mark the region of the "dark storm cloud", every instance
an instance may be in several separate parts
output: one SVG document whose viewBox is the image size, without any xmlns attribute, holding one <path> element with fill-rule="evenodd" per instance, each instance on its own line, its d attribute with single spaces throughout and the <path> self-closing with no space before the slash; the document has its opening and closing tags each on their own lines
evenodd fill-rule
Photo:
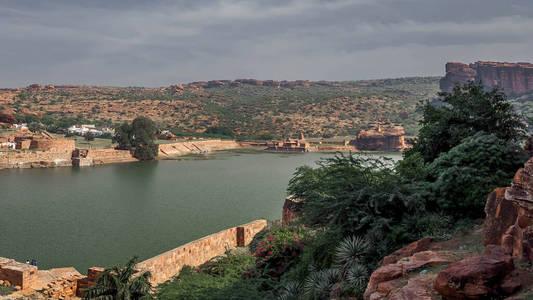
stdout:
<svg viewBox="0 0 533 300">
<path fill-rule="evenodd" d="M 224 78 L 250 77 L 262 79 L 317 79 L 340 80 L 442 74 L 444 63 L 451 60 L 468 62 L 478 60 L 532 61 L 533 49 L 533 3 L 529 0 L 502 1 L 476 0 L 267 0 L 123 1 L 58 1 L 0 1 L 0 87 L 23 86 L 31 82 L 161 86 L 173 83 Z"/>
</svg>

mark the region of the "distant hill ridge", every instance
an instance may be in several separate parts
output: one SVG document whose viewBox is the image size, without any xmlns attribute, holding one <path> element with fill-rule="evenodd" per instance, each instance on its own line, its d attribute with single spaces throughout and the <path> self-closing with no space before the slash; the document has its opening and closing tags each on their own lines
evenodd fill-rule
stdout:
<svg viewBox="0 0 533 300">
<path fill-rule="evenodd" d="M 442 91 L 450 92 L 456 84 L 463 84 L 469 81 L 481 82 L 488 87 L 498 86 L 503 89 L 508 96 L 514 96 L 523 94 L 533 92 L 533 64 L 525 62 L 512 63 L 504 62 L 497 62 L 479 61 L 468 65 L 457 62 L 450 62 L 446 64 L 446 75 L 440 81 L 440 87 Z"/>
</svg>

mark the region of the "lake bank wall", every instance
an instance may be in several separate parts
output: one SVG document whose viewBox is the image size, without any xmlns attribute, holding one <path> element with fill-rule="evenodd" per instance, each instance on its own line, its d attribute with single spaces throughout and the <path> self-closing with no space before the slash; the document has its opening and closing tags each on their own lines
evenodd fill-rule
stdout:
<svg viewBox="0 0 533 300">
<path fill-rule="evenodd" d="M 0 152 L 0 169 L 19 168 L 41 168 L 71 166 L 83 167 L 115 163 L 131 162 L 138 161 L 129 150 L 120 150 L 112 148 L 98 149 L 80 149 L 72 147 L 55 147 L 45 150 L 24 150 L 4 151 Z M 158 159 L 172 158 L 188 154 L 197 154 L 208 153 L 213 151 L 242 148 L 242 145 L 232 140 L 217 140 L 206 140 L 181 142 L 159 145 L 159 155 Z"/>
<path fill-rule="evenodd" d="M 184 265 L 195 266 L 199 266 L 214 257 L 222 255 L 228 250 L 240 246 L 247 246 L 251 242 L 255 235 L 267 226 L 267 220 L 258 220 L 239 226 L 230 228 L 207 236 L 161 254 L 139 263 L 136 267 L 141 271 L 150 271 L 152 275 L 152 283 L 156 285 L 164 282 L 179 274 L 180 270 Z"/>
<path fill-rule="evenodd" d="M 188 243 L 138 263 L 136 267 L 137 272 L 150 271 L 152 275 L 151 282 L 154 286 L 171 279 L 179 274 L 184 265 L 199 266 L 214 257 L 222 255 L 228 250 L 249 245 L 255 236 L 267 226 L 267 220 L 261 219 L 223 230 Z M 53 299 L 80 296 L 84 289 L 95 285 L 104 268 L 98 267 L 89 268 L 86 276 L 82 275 L 72 267 L 62 268 L 55 268 L 48 270 L 38 270 L 38 267 L 23 263 L 17 262 L 12 259 L 0 257 L 0 282 L 8 281 L 10 285 L 16 286 L 27 295 L 39 291 L 47 295 L 53 295 Z"/>
</svg>

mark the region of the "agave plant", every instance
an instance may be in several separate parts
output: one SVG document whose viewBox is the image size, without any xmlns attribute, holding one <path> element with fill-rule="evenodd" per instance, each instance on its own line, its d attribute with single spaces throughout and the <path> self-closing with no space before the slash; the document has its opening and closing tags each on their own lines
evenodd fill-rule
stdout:
<svg viewBox="0 0 533 300">
<path fill-rule="evenodd" d="M 279 292 L 278 300 L 301 300 L 304 293 L 304 289 L 303 286 L 300 282 L 294 281 L 293 281 L 283 284 Z"/>
<path fill-rule="evenodd" d="M 135 271 L 135 267 L 138 257 L 133 257 L 123 267 L 119 266 L 115 266 L 105 269 L 101 274 L 97 281 L 95 286 L 88 288 L 81 299 L 88 300 L 128 300 L 151 299 L 150 293 L 152 289 L 149 279 L 151 278 L 151 272 L 145 272 L 134 276 Z"/>
<path fill-rule="evenodd" d="M 331 268 L 328 269 L 317 271 L 310 274 L 306 279 L 304 285 L 304 293 L 308 298 L 313 299 L 329 299 L 329 294 L 334 284 L 338 281 L 339 275 L 339 269 Z"/>
<path fill-rule="evenodd" d="M 353 237 L 348 237 L 342 240 L 336 249 L 335 258 L 335 265 L 339 270 L 341 279 L 344 279 L 351 268 L 359 264 L 362 256 L 367 252 L 370 246 L 369 242 L 364 238 L 352 236 Z"/>
</svg>

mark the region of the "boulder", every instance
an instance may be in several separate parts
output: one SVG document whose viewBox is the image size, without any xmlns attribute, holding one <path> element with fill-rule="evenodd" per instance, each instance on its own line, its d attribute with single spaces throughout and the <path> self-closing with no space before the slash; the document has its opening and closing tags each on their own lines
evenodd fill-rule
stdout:
<svg viewBox="0 0 533 300">
<path fill-rule="evenodd" d="M 370 277 L 369 282 L 365 291 L 364 296 L 364 300 L 377 299 L 385 299 L 394 290 L 401 286 L 407 276 L 412 272 L 425 267 L 436 267 L 456 260 L 456 257 L 451 252 L 445 251 L 421 251 L 409 257 L 404 258 L 395 263 L 382 266 L 375 270 Z"/>
<path fill-rule="evenodd" d="M 483 226 L 483 241 L 485 245 L 500 245 L 503 234 L 516 222 L 517 214 L 517 210 L 513 205 L 513 203 L 505 198 L 505 194 L 506 188 L 496 188 L 488 197 L 485 208 L 486 217 Z"/>
<path fill-rule="evenodd" d="M 285 200 L 285 201 L 282 212 L 282 223 L 287 225 L 291 223 L 296 219 L 302 216 L 303 212 L 303 207 L 304 203 L 302 199 L 293 197 L 294 196 L 288 196 Z"/>
<path fill-rule="evenodd" d="M 395 263 L 399 260 L 406 257 L 411 256 L 415 253 L 428 250 L 431 243 L 431 238 L 423 238 L 408 245 L 396 251 L 389 255 L 384 258 L 381 265 L 386 265 Z"/>
<path fill-rule="evenodd" d="M 430 276 L 420 276 L 409 280 L 407 285 L 391 293 L 389 300 L 411 300 L 415 299 L 420 300 L 436 300 L 440 299 L 439 295 L 433 290 L 433 282 L 434 278 Z"/>
<path fill-rule="evenodd" d="M 513 261 L 511 256 L 499 253 L 491 253 L 472 257 L 453 263 L 438 274 L 434 284 L 434 289 L 446 299 L 481 299 L 493 296 L 507 294 L 511 287 L 502 288 L 502 285 L 511 274 L 514 269 Z"/>
</svg>

